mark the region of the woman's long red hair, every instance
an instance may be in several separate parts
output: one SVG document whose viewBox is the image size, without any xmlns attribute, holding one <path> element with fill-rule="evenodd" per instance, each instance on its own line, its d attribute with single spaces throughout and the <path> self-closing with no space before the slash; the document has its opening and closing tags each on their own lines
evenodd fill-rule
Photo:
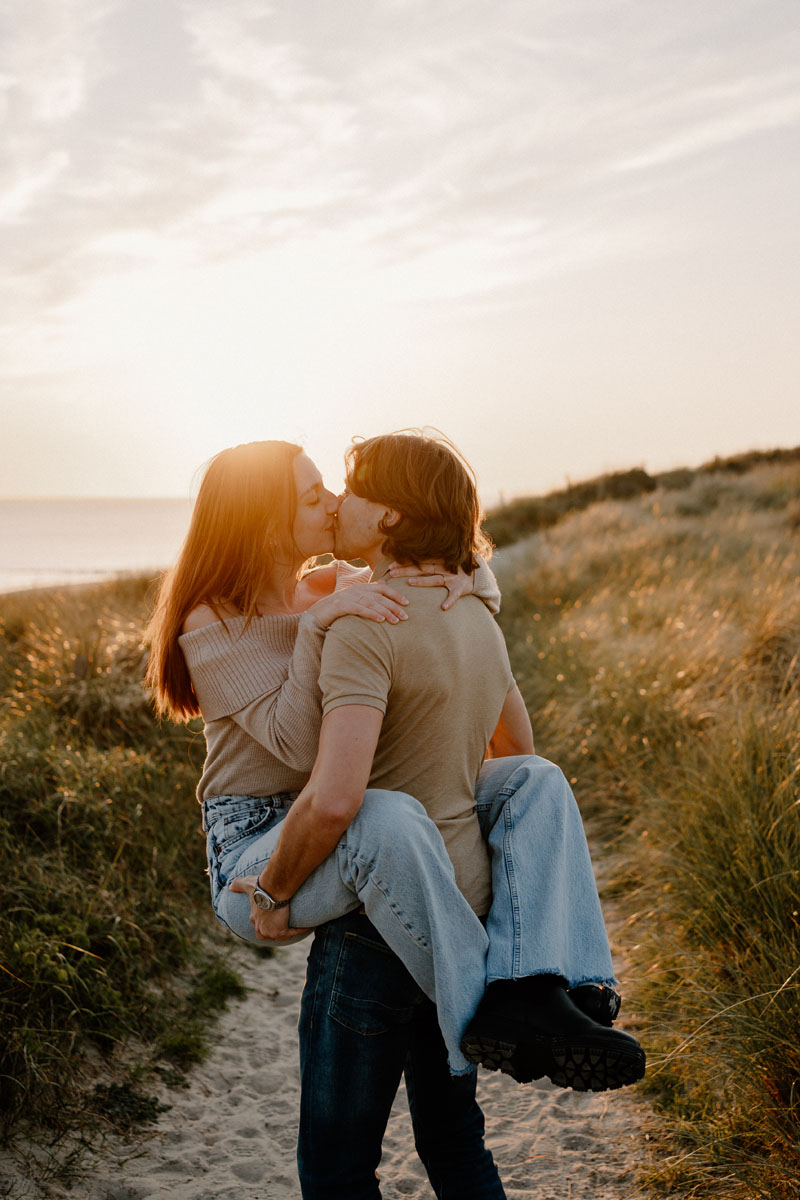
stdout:
<svg viewBox="0 0 800 1200">
<path fill-rule="evenodd" d="M 232 608 L 251 619 L 256 613 L 258 599 L 276 562 L 292 562 L 296 557 L 292 529 L 297 505 L 293 465 L 302 448 L 283 441 L 262 441 L 239 445 L 217 454 L 207 466 L 193 510 L 190 527 L 175 567 L 162 578 L 156 610 L 147 631 L 151 651 L 145 681 L 151 687 L 157 711 L 182 722 L 200 714 L 199 706 L 178 640 L 188 613 L 203 603 L 209 605 L 221 616 Z"/>
</svg>

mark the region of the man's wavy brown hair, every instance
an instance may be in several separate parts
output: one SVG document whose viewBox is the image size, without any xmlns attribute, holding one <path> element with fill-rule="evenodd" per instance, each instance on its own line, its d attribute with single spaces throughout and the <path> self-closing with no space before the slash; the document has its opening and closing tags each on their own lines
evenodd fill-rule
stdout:
<svg viewBox="0 0 800 1200">
<path fill-rule="evenodd" d="M 391 508 L 400 514 L 399 521 L 389 526 L 382 521 L 378 528 L 386 536 L 382 551 L 399 562 L 418 564 L 432 560 L 444 563 L 449 570 L 474 571 L 476 552 L 488 560 L 492 551 L 491 541 L 481 527 L 483 515 L 473 471 L 448 439 L 438 432 L 430 433 L 420 430 L 404 430 L 355 442 L 346 454 L 347 486 L 353 494 Z"/>
</svg>

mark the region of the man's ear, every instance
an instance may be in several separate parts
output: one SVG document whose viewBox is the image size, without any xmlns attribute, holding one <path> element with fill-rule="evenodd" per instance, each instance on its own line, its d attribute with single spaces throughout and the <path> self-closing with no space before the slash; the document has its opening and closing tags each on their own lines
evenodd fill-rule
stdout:
<svg viewBox="0 0 800 1200">
<path fill-rule="evenodd" d="M 402 518 L 402 514 L 396 510 L 388 509 L 381 522 L 386 528 L 390 528 L 396 525 Z"/>
</svg>

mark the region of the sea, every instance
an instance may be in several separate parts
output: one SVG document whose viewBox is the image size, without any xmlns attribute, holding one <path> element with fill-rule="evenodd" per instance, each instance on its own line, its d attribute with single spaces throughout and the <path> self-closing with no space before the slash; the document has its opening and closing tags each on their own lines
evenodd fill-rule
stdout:
<svg viewBox="0 0 800 1200">
<path fill-rule="evenodd" d="M 43 587 L 96 582 L 129 574 L 158 574 L 175 561 L 188 528 L 192 505 L 189 499 L 0 499 L 0 593 Z"/>
</svg>

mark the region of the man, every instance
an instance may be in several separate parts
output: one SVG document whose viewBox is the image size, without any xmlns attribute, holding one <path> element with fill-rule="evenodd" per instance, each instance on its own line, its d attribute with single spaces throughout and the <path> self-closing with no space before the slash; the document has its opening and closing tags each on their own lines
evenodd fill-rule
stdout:
<svg viewBox="0 0 800 1200">
<path fill-rule="evenodd" d="M 273 856 L 259 876 L 259 889 L 285 907 L 258 916 L 259 936 L 274 938 L 289 932 L 287 903 L 313 870 L 329 856 L 358 812 L 367 786 L 411 793 L 440 828 L 460 888 L 479 917 L 490 916 L 489 990 L 462 1044 L 468 1058 L 504 1069 L 522 1082 L 546 1074 L 571 1087 L 616 1087 L 641 1076 L 645 1056 L 632 1038 L 598 1025 L 580 1012 L 565 991 L 570 980 L 612 978 L 599 908 L 575 804 L 558 770 L 542 760 L 512 757 L 481 767 L 490 741 L 499 755 L 533 755 L 530 721 L 511 674 L 503 640 L 484 604 L 469 597 L 442 615 L 435 590 L 409 591 L 413 619 L 391 626 L 342 617 L 327 634 L 320 678 L 324 713 L 318 758 L 310 780 L 290 810 Z M 437 1196 L 490 1200 L 505 1196 L 490 1153 L 483 1144 L 483 1117 L 475 1099 L 476 1071 L 451 1076 L 435 1009 L 365 916 L 356 912 L 316 931 L 299 1024 L 303 1089 L 298 1157 L 304 1200 L 373 1200 L 380 1195 L 375 1175 L 389 1110 L 404 1070 L 417 1148 Z M 355 445 L 348 456 L 347 489 L 339 507 L 336 553 L 341 558 L 362 557 L 380 579 L 394 559 L 418 562 L 434 559 L 470 570 L 480 541 L 480 510 L 472 478 L 450 447 L 430 438 L 391 434 Z M 535 862 L 530 811 L 534 784 L 545 798 L 536 815 L 556 820 L 561 853 L 540 872 L 547 878 L 537 892 L 515 884 L 509 833 L 516 821 L 524 856 Z M 513 887 L 501 904 L 492 904 L 491 869 L 478 814 Z M 558 939 L 579 942 L 589 970 L 563 967 Z M 563 915 L 575 905 L 580 911 L 580 929 Z M 528 937 L 525 923 L 546 926 Z M 529 940 L 537 945 L 532 959 L 526 959 Z"/>
</svg>

